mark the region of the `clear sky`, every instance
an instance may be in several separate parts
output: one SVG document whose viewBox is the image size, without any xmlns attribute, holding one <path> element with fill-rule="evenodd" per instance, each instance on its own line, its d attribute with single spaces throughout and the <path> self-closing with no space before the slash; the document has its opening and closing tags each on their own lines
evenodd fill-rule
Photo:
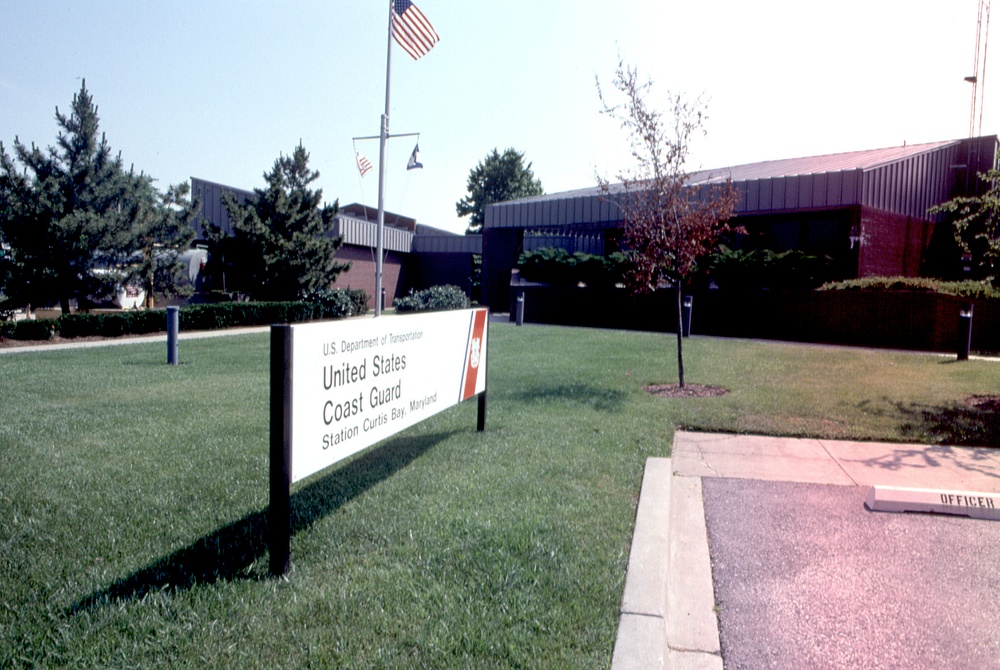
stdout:
<svg viewBox="0 0 1000 670">
<path fill-rule="evenodd" d="M 416 0 L 442 39 L 429 54 L 417 62 L 393 45 L 390 128 L 393 133 L 418 132 L 424 170 L 404 170 L 416 138 L 390 140 L 385 207 L 426 224 L 460 232 L 467 224 L 455 214 L 455 202 L 465 195 L 468 173 L 493 147 L 523 150 L 547 193 L 593 186 L 596 172 L 611 178 L 630 163 L 625 136 L 615 123 L 600 115 L 594 76 L 608 86 L 619 54 L 654 81 L 652 104 L 664 110 L 668 91 L 708 99 L 707 137 L 696 144 L 690 169 L 967 137 L 972 89 L 963 79 L 973 70 L 978 0 L 709 0 L 508 0 L 488 3 Z M 352 136 L 377 135 L 384 105 L 388 2 L 383 0 L 172 0 L 4 0 L 0 8 L 0 139 L 8 149 L 14 137 L 48 147 L 56 141 L 55 106 L 66 111 L 85 77 L 110 144 L 130 164 L 156 178 L 161 188 L 195 177 L 247 189 L 263 186 L 262 174 L 302 140 L 327 201 L 377 203 L 377 171 L 360 178 L 354 164 Z M 982 134 L 998 132 L 1000 72 L 987 79 Z M 378 140 L 358 143 L 361 153 L 377 164 Z"/>
</svg>

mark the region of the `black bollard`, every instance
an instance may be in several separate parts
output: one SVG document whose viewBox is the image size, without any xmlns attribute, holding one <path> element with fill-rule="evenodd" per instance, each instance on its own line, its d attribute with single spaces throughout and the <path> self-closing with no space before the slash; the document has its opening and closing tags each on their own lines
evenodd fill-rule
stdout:
<svg viewBox="0 0 1000 670">
<path fill-rule="evenodd" d="M 178 352 L 179 314 L 179 307 L 167 307 L 167 361 L 168 365 L 179 365 Z"/>
<path fill-rule="evenodd" d="M 684 296 L 682 303 L 682 337 L 689 337 L 691 330 L 691 321 L 693 305 L 693 296 Z"/>
<path fill-rule="evenodd" d="M 522 326 L 524 319 L 524 311 L 525 297 L 523 292 L 519 292 L 516 299 L 516 313 L 515 317 L 517 326 Z"/>
<path fill-rule="evenodd" d="M 958 351 L 957 360 L 962 361 L 968 360 L 971 348 L 972 321 L 973 313 L 973 303 L 968 303 L 965 310 L 960 310 L 959 315 L 958 346 Z"/>
</svg>

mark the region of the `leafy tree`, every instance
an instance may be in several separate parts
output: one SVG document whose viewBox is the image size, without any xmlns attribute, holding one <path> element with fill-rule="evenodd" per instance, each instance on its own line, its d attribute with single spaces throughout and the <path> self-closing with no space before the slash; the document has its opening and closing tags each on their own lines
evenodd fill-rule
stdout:
<svg viewBox="0 0 1000 670">
<path fill-rule="evenodd" d="M 198 203 L 189 200 L 190 187 L 187 182 L 169 187 L 166 193 L 159 193 L 152 186 L 153 180 L 145 176 L 138 176 L 136 187 L 141 195 L 141 207 L 137 215 L 133 232 L 136 251 L 131 258 L 127 280 L 136 279 L 145 289 L 145 305 L 148 310 L 154 308 L 154 294 L 182 295 L 191 290 L 185 286 L 186 272 L 178 263 L 179 255 L 189 247 L 195 236 L 194 223 L 198 215 Z"/>
<path fill-rule="evenodd" d="M 686 167 L 692 139 L 698 133 L 704 133 L 705 116 L 702 101 L 686 102 L 681 95 L 670 95 L 671 115 L 667 117 L 647 104 L 646 97 L 653 82 L 640 80 L 635 68 L 619 62 L 613 82 L 616 95 L 622 101 L 612 104 L 605 96 L 598 81 L 598 92 L 602 105 L 602 113 L 619 122 L 629 137 L 631 151 L 637 163 L 631 171 L 619 174 L 620 184 L 613 184 L 598 175 L 599 185 L 605 196 L 614 200 L 623 216 L 625 226 L 623 241 L 629 252 L 632 266 L 629 278 L 630 287 L 637 293 L 649 292 L 669 284 L 675 289 L 677 306 L 677 351 L 679 386 L 685 387 L 682 330 L 682 299 L 684 282 L 696 271 L 698 260 L 712 251 L 722 235 L 729 231 L 728 221 L 737 203 L 737 192 L 728 180 L 722 185 L 692 186 Z"/>
<path fill-rule="evenodd" d="M 482 231 L 486 207 L 491 204 L 516 199 L 540 195 L 544 193 L 540 180 L 536 179 L 531 169 L 532 163 L 524 164 L 524 154 L 508 147 L 501 155 L 495 147 L 469 174 L 467 185 L 468 194 L 456 203 L 457 216 L 470 216 L 467 233 L 478 233 Z"/>
<path fill-rule="evenodd" d="M 29 148 L 15 138 L 11 157 L 0 142 L 0 235 L 9 247 L 3 258 L 4 291 L 16 302 L 30 306 L 58 303 L 64 314 L 69 312 L 71 299 L 86 301 L 89 297 L 106 294 L 137 271 L 137 262 L 144 248 L 168 240 L 180 245 L 187 237 L 174 230 L 176 186 L 165 199 L 158 196 L 150 177 L 125 170 L 120 154 L 113 156 L 105 135 L 100 133 L 98 112 L 84 81 L 74 98 L 68 115 L 56 110 L 55 118 L 60 129 L 56 145 L 44 151 L 32 144 Z M 193 207 L 188 203 L 187 216 L 193 216 Z"/>
<path fill-rule="evenodd" d="M 266 189 L 255 189 L 256 198 L 242 205 L 233 194 L 227 191 L 222 197 L 232 223 L 233 235 L 228 238 L 216 227 L 209 227 L 210 253 L 214 252 L 217 275 L 219 262 L 225 257 L 227 290 L 243 292 L 255 300 L 296 300 L 327 288 L 350 265 L 335 262 L 334 257 L 343 240 L 332 235 L 338 204 L 322 205 L 322 191 L 309 189 L 309 185 L 319 177 L 319 173 L 308 168 L 309 155 L 300 142 L 290 156 L 279 156 L 270 172 L 264 174 Z"/>
<path fill-rule="evenodd" d="M 962 253 L 971 259 L 972 278 L 987 282 L 996 287 L 1000 287 L 1000 170 L 994 169 L 978 176 L 990 186 L 981 196 L 958 197 L 929 210 L 930 214 L 946 213 L 953 227 L 955 240 Z"/>
</svg>

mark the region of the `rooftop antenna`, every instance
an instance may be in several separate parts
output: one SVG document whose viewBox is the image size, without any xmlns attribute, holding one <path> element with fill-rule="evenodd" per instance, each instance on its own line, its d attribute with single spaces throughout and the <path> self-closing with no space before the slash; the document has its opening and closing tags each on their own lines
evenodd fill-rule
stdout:
<svg viewBox="0 0 1000 670">
<path fill-rule="evenodd" d="M 973 74 L 964 78 L 972 84 L 972 99 L 970 112 L 969 133 L 970 138 L 977 136 L 982 133 L 982 120 L 986 73 L 986 63 L 990 7 L 991 0 L 979 0 Z"/>
</svg>

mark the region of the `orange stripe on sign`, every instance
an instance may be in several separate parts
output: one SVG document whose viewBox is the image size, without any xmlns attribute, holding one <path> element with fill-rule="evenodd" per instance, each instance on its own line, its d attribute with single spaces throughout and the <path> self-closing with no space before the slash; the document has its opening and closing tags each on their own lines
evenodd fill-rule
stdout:
<svg viewBox="0 0 1000 670">
<path fill-rule="evenodd" d="M 487 310 L 477 310 L 473 317 L 472 335 L 469 341 L 469 346 L 466 359 L 466 371 L 462 397 L 463 401 L 476 395 L 476 386 L 480 363 L 485 360 L 485 351 L 481 351 L 485 331 Z"/>
</svg>

